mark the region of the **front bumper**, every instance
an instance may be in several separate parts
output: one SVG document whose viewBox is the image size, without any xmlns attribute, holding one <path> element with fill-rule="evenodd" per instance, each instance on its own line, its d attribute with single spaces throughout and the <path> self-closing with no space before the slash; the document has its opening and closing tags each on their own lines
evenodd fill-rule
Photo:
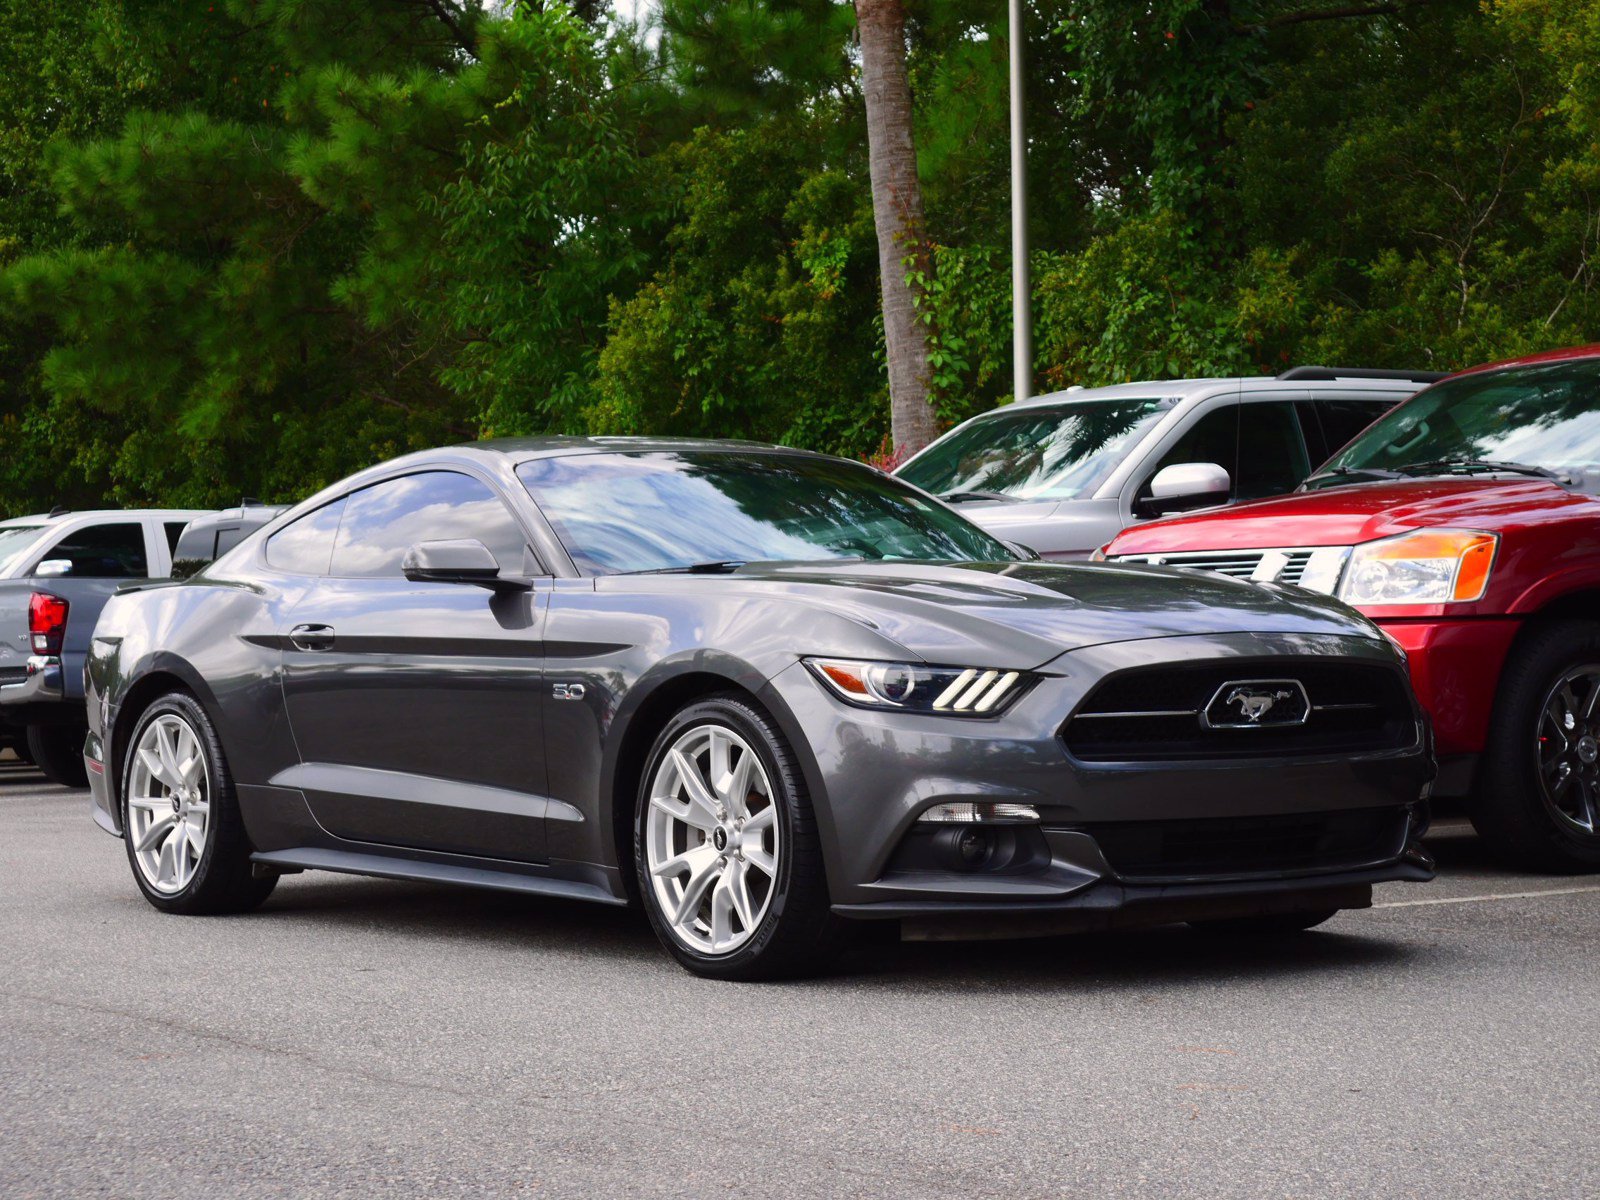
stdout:
<svg viewBox="0 0 1600 1200">
<path fill-rule="evenodd" d="M 1364 754 L 1111 763 L 1080 763 L 1069 754 L 1058 732 L 1086 694 L 1110 673 L 1132 667 L 1308 654 L 1397 667 L 1392 648 L 1369 639 L 1314 635 L 1233 634 L 1155 639 L 1091 647 L 1064 655 L 1005 714 L 985 721 L 865 711 L 835 701 L 797 664 L 769 684 L 794 724 L 791 740 L 809 751 L 806 772 L 815 804 L 835 912 L 857 918 L 1018 920 L 1075 913 L 1092 924 L 1114 911 L 1156 913 L 1179 902 L 1216 910 L 1276 904 L 1307 908 L 1307 896 L 1341 890 L 1352 907 L 1375 881 L 1431 879 L 1432 863 L 1417 841 L 1426 822 L 1425 799 L 1435 770 L 1425 720 L 1416 710 L 1414 740 L 1402 748 Z M 1371 822 L 1373 836 L 1344 856 L 1291 853 L 1198 865 L 1118 867 L 1109 836 L 1203 825 L 1211 837 L 1250 839 L 1276 822 L 1299 820 L 1314 842 L 1316 820 L 1339 824 L 1348 813 Z M 908 869 L 906 847 L 929 827 L 917 819 L 931 805 L 960 802 L 1023 804 L 1040 812 L 1026 853 L 1005 856 L 997 870 L 938 870 L 919 860 Z"/>
<path fill-rule="evenodd" d="M 1488 618 L 1463 620 L 1379 620 L 1379 625 L 1407 651 L 1411 680 L 1419 702 L 1431 716 L 1438 755 L 1442 758 L 1481 754 L 1487 741 L 1494 699 L 1504 661 L 1521 626 L 1516 619 Z"/>
<path fill-rule="evenodd" d="M 120 837 L 121 831 L 102 738 L 98 732 L 91 730 L 87 736 L 83 754 L 90 794 L 91 815 L 103 831 Z"/>
</svg>

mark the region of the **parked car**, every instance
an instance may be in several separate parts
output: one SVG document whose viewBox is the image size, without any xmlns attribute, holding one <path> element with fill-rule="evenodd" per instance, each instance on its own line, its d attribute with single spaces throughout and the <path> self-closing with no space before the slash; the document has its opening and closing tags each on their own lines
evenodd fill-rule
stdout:
<svg viewBox="0 0 1600 1200">
<path fill-rule="evenodd" d="M 527 439 L 419 453 L 358 474 L 304 502 L 186 581 L 123 591 L 103 611 L 88 668 L 88 766 L 96 821 L 124 841 L 136 886 L 157 909 L 180 913 L 240 911 L 260 904 L 282 872 L 318 869 L 459 883 L 620 904 L 640 899 L 665 947 L 693 972 L 730 979 L 796 972 L 821 962 L 852 920 L 898 920 L 917 930 L 1004 932 L 1187 920 L 1278 931 L 1313 926 L 1342 908 L 1366 906 L 1376 880 L 1428 880 L 1432 864 L 1418 844 L 1434 765 L 1400 654 L 1368 621 L 1331 599 L 1154 568 L 1114 570 L 1026 562 L 944 505 L 859 464 L 754 444 L 628 439 Z"/>
<path fill-rule="evenodd" d="M 182 510 L 96 511 L 76 513 L 59 508 L 49 514 L 0 521 L 0 745 L 11 743 L 54 783 L 81 787 L 85 783 L 82 753 L 84 731 L 82 666 L 97 616 L 110 595 L 129 582 L 169 575 L 173 549 L 182 528 L 200 513 Z"/>
<path fill-rule="evenodd" d="M 1330 461 L 1295 495 L 1145 526 L 1120 535 L 1105 550 L 1114 561 L 1164 563 L 1334 594 L 1367 614 L 1409 653 L 1412 682 L 1432 717 L 1441 764 L 1438 794 L 1468 798 L 1474 825 L 1497 847 L 1521 862 L 1556 871 L 1600 867 L 1600 459 L 1600 348 L 1588 346 L 1482 367 L 1433 386 L 1381 420 Z"/>
<path fill-rule="evenodd" d="M 1166 514 L 1286 492 L 1375 419 L 1441 375 L 1435 373 L 1299 367 L 1274 378 L 1201 379 L 1137 383 L 1088 390 L 1076 388 L 1016 403 L 971 419 L 945 434 L 899 468 L 899 477 L 957 506 L 964 515 L 1000 538 L 1031 547 L 1049 560 L 1083 559 L 1123 529 Z"/>
</svg>

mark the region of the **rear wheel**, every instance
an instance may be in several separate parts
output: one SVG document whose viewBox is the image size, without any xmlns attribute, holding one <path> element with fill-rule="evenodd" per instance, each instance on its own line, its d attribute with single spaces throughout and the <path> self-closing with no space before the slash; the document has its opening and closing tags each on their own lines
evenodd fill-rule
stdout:
<svg viewBox="0 0 1600 1200">
<path fill-rule="evenodd" d="M 644 905 L 661 943 L 688 969 L 705 977 L 741 980 L 794 976 L 822 967 L 835 952 L 843 925 L 831 912 L 813 811 L 793 753 L 767 715 L 741 698 L 728 696 L 695 703 L 677 714 L 658 737 L 645 772 L 635 814 L 635 858 Z"/>
<path fill-rule="evenodd" d="M 1539 870 L 1584 871 L 1600 868 L 1600 622 L 1571 620 L 1552 623 L 1535 629 L 1519 641 L 1502 675 L 1488 744 L 1475 786 L 1470 817 L 1479 833 L 1515 861 Z"/>
<path fill-rule="evenodd" d="M 1189 924 L 1197 931 L 1218 936 L 1282 936 L 1302 932 L 1322 924 L 1336 915 L 1340 911 L 1337 907 L 1293 912 L 1278 913 L 1249 917 L 1194 921 Z"/>
<path fill-rule="evenodd" d="M 157 699 L 141 716 L 131 737 L 122 776 L 124 843 L 136 882 L 149 902 L 163 911 L 187 914 L 239 913 L 257 907 L 273 889 L 277 879 L 253 877 L 250 847 L 236 801 L 234 787 L 215 729 L 200 704 L 186 693 L 174 692 Z"/>
<path fill-rule="evenodd" d="M 86 726 L 77 724 L 28 726 L 26 740 L 27 754 L 50 783 L 71 788 L 87 787 L 87 774 L 82 755 L 87 731 Z"/>
</svg>

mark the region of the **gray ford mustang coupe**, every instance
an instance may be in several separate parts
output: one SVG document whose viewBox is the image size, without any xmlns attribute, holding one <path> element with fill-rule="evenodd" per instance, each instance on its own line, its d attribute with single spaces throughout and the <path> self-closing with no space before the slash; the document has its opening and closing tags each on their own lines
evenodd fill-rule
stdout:
<svg viewBox="0 0 1600 1200">
<path fill-rule="evenodd" d="M 1234 930 L 1294 931 L 1368 902 L 1374 881 L 1430 879 L 1433 865 L 1419 845 L 1433 770 L 1428 733 L 1396 648 L 1354 611 L 1314 593 L 1162 568 L 1033 563 L 917 490 L 853 462 L 747 443 L 555 438 L 490 442 L 411 455 L 352 476 L 285 513 L 185 582 L 139 586 L 112 599 L 98 623 L 88 667 L 89 767 L 96 821 L 124 840 L 135 881 L 153 906 L 175 913 L 238 912 L 261 904 L 281 874 L 312 869 L 465 884 L 620 904 L 641 901 L 664 945 L 691 971 L 742 980 L 814 969 L 859 921 L 897 920 L 906 936 L 981 936 L 1181 921 Z"/>
</svg>

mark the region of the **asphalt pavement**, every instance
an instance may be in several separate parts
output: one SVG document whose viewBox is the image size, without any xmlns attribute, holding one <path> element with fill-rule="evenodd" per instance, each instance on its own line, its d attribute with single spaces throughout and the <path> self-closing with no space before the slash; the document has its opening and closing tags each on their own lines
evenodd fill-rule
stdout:
<svg viewBox="0 0 1600 1200">
<path fill-rule="evenodd" d="M 889 945 L 833 978 L 775 986 L 698 981 L 666 959 L 639 914 L 557 901 L 316 874 L 286 878 L 259 913 L 237 918 L 164 917 L 140 899 L 120 844 L 92 825 L 86 793 L 54 788 L 20 766 L 0 766 L 0 1196 L 233 1197 L 525 1196 L 1208 1197 L 1600 1196 L 1600 966 L 1594 953 L 1600 878 L 1509 874 L 1456 822 L 1432 840 L 1445 872 L 1435 885 L 1382 887 L 1377 905 L 1285 943 L 1218 942 L 1180 930 L 1019 942 Z"/>
</svg>

